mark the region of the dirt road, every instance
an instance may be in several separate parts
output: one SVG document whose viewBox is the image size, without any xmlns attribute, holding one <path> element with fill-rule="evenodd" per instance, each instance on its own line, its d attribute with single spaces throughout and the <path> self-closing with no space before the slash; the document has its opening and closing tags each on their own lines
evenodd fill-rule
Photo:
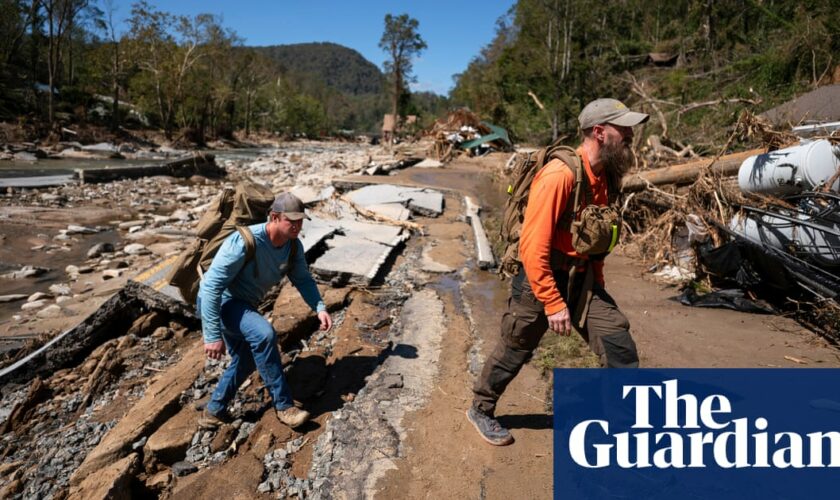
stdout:
<svg viewBox="0 0 840 500">
<path fill-rule="evenodd" d="M 446 297 L 446 308 L 448 323 L 441 351 L 438 382 L 426 406 L 408 417 L 405 427 L 411 429 L 405 443 L 404 458 L 395 462 L 397 467 L 378 483 L 378 498 L 552 498 L 552 418 L 549 400 L 551 383 L 531 363 L 525 367 L 501 399 L 497 412 L 501 423 L 511 429 L 516 441 L 512 446 L 498 448 L 484 444 L 463 415 L 472 398 L 471 387 L 479 367 L 469 354 L 476 345 L 482 360 L 497 341 L 499 322 L 507 296 L 506 285 L 488 273 L 471 269 L 465 273 L 465 280 Z M 836 349 L 788 318 L 750 314 L 727 310 L 692 308 L 677 303 L 678 288 L 657 283 L 646 277 L 642 264 L 620 254 L 608 258 L 605 271 L 607 287 L 631 322 L 633 334 L 639 348 L 642 367 L 839 367 L 840 355 Z M 475 184 L 457 186 L 478 196 L 485 206 L 497 206 L 500 189 L 475 174 L 476 162 L 466 161 L 448 166 L 445 179 L 451 185 L 453 179 L 473 179 Z M 423 180 L 436 185 L 434 174 L 423 173 Z M 459 312 L 463 310 L 471 311 L 465 319 Z"/>
<path fill-rule="evenodd" d="M 512 383 L 497 407 L 501 423 L 511 429 L 517 442 L 507 447 L 492 447 L 479 438 L 464 414 L 472 399 L 471 386 L 499 336 L 499 321 L 507 300 L 507 283 L 476 266 L 473 234 L 464 216 L 464 193 L 473 196 L 485 207 L 484 220 L 492 226 L 504 201 L 504 192 L 494 173 L 507 157 L 499 153 L 485 158 L 456 160 L 443 169 L 407 169 L 380 181 L 436 187 L 445 193 L 445 211 L 439 218 L 417 217 L 424 231 L 413 235 L 376 285 L 362 288 L 321 286 L 337 324 L 330 334 L 318 332 L 310 310 L 291 287 L 284 287 L 271 310 L 294 395 L 314 416 L 313 422 L 295 433 L 276 421 L 258 375 L 249 378 L 232 404 L 237 421 L 214 432 L 197 429 L 198 412 L 225 366 L 204 361 L 198 329 L 152 311 L 140 316 L 79 362 L 45 375 L 43 381 L 5 387 L 7 400 L 23 403 L 5 434 L 0 434 L 0 497 L 46 496 L 58 493 L 74 498 L 99 498 L 119 488 L 138 498 L 269 498 L 295 495 L 310 498 L 552 498 L 552 422 L 550 366 L 591 366 L 591 359 L 573 345 L 559 358 L 549 346 L 557 337 L 547 333 L 543 348 Z M 630 320 L 644 367 L 837 367 L 840 363 L 838 351 L 788 318 L 684 307 L 674 300 L 679 290 L 649 279 L 642 264 L 619 253 L 606 260 L 606 285 Z"/>
</svg>

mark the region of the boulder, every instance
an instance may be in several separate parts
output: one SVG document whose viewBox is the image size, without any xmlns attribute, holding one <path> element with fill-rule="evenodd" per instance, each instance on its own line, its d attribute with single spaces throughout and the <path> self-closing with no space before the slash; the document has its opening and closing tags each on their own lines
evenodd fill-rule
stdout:
<svg viewBox="0 0 840 500">
<path fill-rule="evenodd" d="M 201 414 L 188 405 L 182 409 L 172 418 L 167 421 L 156 431 L 150 436 L 143 449 L 145 460 L 147 467 L 156 463 L 168 465 L 172 465 L 179 461 L 183 460 L 192 440 L 193 436 L 198 429 L 198 418 Z"/>
<path fill-rule="evenodd" d="M 109 464 L 105 464 L 93 474 L 88 475 L 85 479 L 70 489 L 68 500 L 81 500 L 95 498 L 122 499 L 128 499 L 132 498 L 130 485 L 140 466 L 140 461 L 137 453 L 133 453 L 121 459 Z"/>
</svg>

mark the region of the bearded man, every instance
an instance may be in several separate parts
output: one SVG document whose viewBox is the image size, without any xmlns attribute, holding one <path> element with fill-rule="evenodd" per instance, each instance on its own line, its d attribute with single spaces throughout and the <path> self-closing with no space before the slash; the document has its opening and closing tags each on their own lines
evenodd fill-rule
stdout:
<svg viewBox="0 0 840 500">
<path fill-rule="evenodd" d="M 496 403 L 506 388 L 530 357 L 548 328 L 562 336 L 570 336 L 573 325 L 605 367 L 638 367 L 638 354 L 629 330 L 629 323 L 605 288 L 603 269 L 606 254 L 588 255 L 575 252 L 569 227 L 561 223 L 565 215 L 572 220 L 570 199 L 574 198 L 576 175 L 575 167 L 553 158 L 534 176 L 520 234 L 519 255 L 523 268 L 512 280 L 508 307 L 501 320 L 501 337 L 474 385 L 474 400 L 466 415 L 484 440 L 496 446 L 513 443 L 513 437 L 495 418 Z M 649 115 L 632 111 L 616 99 L 597 99 L 586 106 L 578 116 L 584 142 L 575 150 L 582 165 L 582 189 L 591 189 L 591 204 L 605 206 L 617 196 L 621 178 L 632 163 L 632 127 L 647 122 Z M 579 219 L 583 206 L 574 217 Z"/>
</svg>

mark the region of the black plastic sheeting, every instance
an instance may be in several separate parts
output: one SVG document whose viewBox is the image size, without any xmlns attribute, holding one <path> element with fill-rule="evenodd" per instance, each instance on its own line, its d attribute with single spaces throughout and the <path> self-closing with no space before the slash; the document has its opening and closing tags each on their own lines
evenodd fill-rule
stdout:
<svg viewBox="0 0 840 500">
<path fill-rule="evenodd" d="M 840 296 L 840 277 L 778 249 L 746 240 L 730 232 L 731 241 L 715 248 L 708 244 L 697 249 L 699 270 L 709 275 L 715 285 L 725 289 L 700 295 L 692 287 L 687 287 L 678 299 L 682 304 L 700 307 L 719 307 L 754 313 L 776 313 L 775 308 L 765 301 L 748 299 L 741 290 L 752 291 L 772 301 L 790 298 L 812 300 L 817 302 L 828 299 L 835 300 Z"/>
<path fill-rule="evenodd" d="M 689 286 L 684 289 L 678 300 L 684 305 L 696 307 L 723 308 L 746 312 L 764 314 L 775 314 L 777 310 L 762 300 L 754 300 L 747 298 L 742 290 L 738 289 L 730 289 L 720 290 L 704 294 L 698 294 L 695 289 Z"/>
</svg>

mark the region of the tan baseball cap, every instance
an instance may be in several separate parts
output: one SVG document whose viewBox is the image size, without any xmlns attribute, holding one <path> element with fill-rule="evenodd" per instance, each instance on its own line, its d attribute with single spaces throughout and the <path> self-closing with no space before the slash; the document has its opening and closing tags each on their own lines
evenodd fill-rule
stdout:
<svg viewBox="0 0 840 500">
<path fill-rule="evenodd" d="M 648 114 L 632 111 L 625 105 L 621 102 L 615 99 L 607 98 L 601 98 L 593 101 L 586 105 L 579 115 L 579 121 L 581 129 L 585 130 L 591 128 L 595 125 L 609 123 L 614 125 L 631 127 L 646 122 L 649 118 Z"/>
<path fill-rule="evenodd" d="M 285 192 L 278 195 L 275 199 L 271 207 L 271 211 L 281 213 L 291 220 L 311 219 L 304 213 L 304 205 L 302 201 L 290 192 Z"/>
</svg>

